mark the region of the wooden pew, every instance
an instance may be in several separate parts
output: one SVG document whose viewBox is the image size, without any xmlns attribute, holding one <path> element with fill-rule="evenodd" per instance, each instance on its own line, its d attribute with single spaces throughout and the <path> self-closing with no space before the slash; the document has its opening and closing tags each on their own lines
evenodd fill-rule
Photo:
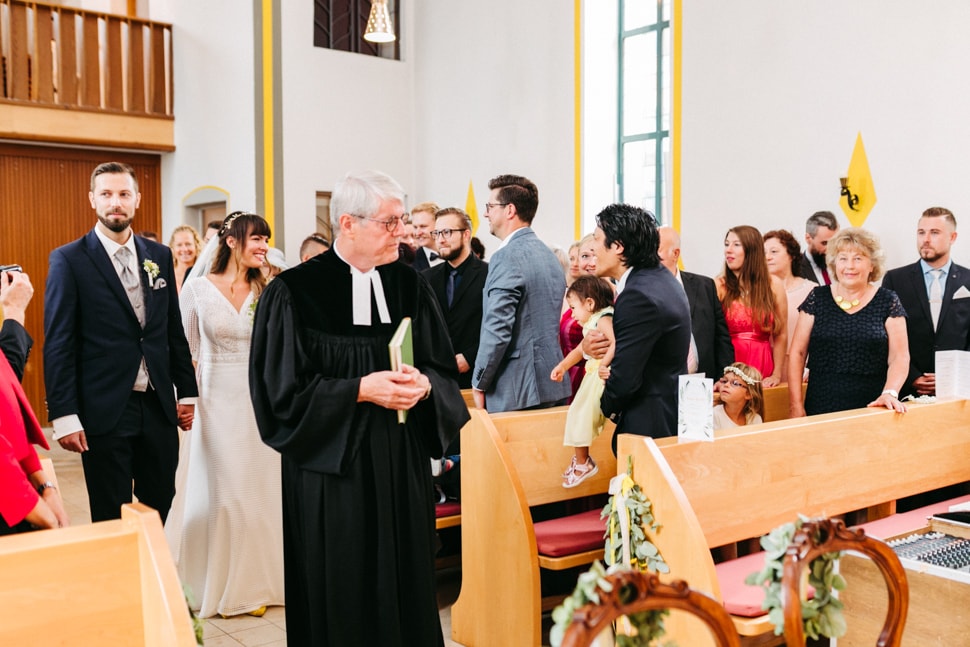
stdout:
<svg viewBox="0 0 970 647">
<path fill-rule="evenodd" d="M 625 465 L 627 455 L 634 458 L 634 477 L 653 503 L 653 513 L 663 529 L 652 537 L 671 569 L 670 577 L 688 580 L 692 586 L 722 600 L 721 587 L 709 549 L 763 534 L 802 515 L 829 516 L 883 504 L 884 513 L 892 510 L 895 499 L 970 480 L 970 404 L 963 400 L 911 406 L 907 414 L 896 414 L 884 409 L 862 409 L 739 428 L 716 433 L 714 442 L 673 443 L 624 434 L 618 439 L 619 465 Z M 738 632 L 754 645 L 773 630 L 766 617 L 734 619 Z M 680 644 L 709 645 L 708 639 L 683 627 L 682 618 L 670 617 L 670 638 Z"/>
<path fill-rule="evenodd" d="M 552 409 L 490 415 L 482 410 L 472 409 L 472 419 L 462 430 L 462 589 L 452 609 L 452 636 L 455 641 L 467 647 L 540 646 L 542 605 L 539 568 L 560 570 L 590 563 L 603 557 L 602 542 L 596 549 L 555 557 L 539 555 L 530 507 L 604 493 L 617 470 L 610 446 L 614 425 L 610 422 L 589 450 L 600 471 L 572 490 L 561 486 L 561 476 L 574 451 L 562 445 L 566 406 Z"/>
<path fill-rule="evenodd" d="M 789 415 L 789 393 L 788 384 L 784 383 L 775 387 L 771 387 L 763 389 L 765 414 L 762 421 L 765 423 L 788 419 Z M 801 385 L 803 397 L 807 386 L 806 382 Z"/>
<path fill-rule="evenodd" d="M 0 608 L 4 620 L 0 624 L 0 643 L 7 645 L 70 645 L 74 647 L 113 645 L 156 647 L 193 647 L 196 642 L 188 610 L 157 512 L 141 504 L 129 504 L 122 507 L 122 519 L 60 529 L 32 532 L 0 538 Z"/>
</svg>

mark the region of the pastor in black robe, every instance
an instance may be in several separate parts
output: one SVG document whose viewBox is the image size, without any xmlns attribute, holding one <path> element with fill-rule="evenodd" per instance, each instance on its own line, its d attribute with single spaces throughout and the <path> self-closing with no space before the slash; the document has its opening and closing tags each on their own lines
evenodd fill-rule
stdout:
<svg viewBox="0 0 970 647">
<path fill-rule="evenodd" d="M 371 644 L 387 646 L 443 645 L 434 582 L 434 511 L 429 458 L 439 457 L 469 416 L 456 382 L 457 369 L 443 318 L 431 288 L 410 266 L 397 262 L 377 267 L 392 322 L 381 324 L 375 300 L 371 294 L 372 326 L 353 325 L 351 268 L 332 250 L 281 274 L 267 286 L 259 300 L 253 329 L 250 374 L 251 393 L 259 430 L 264 442 L 282 454 L 287 641 L 292 645 L 348 647 Z M 412 317 L 415 367 L 428 377 L 432 386 L 431 397 L 418 403 L 401 426 L 395 411 L 357 400 L 361 376 L 390 368 L 388 343 L 402 317 Z"/>
</svg>

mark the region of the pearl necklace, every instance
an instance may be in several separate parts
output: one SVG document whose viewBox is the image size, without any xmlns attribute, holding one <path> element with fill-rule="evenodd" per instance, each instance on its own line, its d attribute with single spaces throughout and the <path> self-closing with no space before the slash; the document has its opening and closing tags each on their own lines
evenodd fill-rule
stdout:
<svg viewBox="0 0 970 647">
<path fill-rule="evenodd" d="M 859 305 L 861 301 L 858 299 L 854 299 L 850 301 L 845 299 L 841 295 L 836 295 L 834 298 L 839 307 L 844 310 L 847 311 Z"/>
</svg>

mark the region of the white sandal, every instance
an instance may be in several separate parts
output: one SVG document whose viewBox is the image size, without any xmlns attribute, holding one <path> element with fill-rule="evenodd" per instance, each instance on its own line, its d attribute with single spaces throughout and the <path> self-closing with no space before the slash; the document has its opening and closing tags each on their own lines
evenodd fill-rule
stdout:
<svg viewBox="0 0 970 647">
<path fill-rule="evenodd" d="M 564 474 L 562 484 L 564 488 L 572 488 L 577 486 L 589 477 L 595 475 L 598 471 L 598 467 L 591 457 L 588 457 L 586 461 L 581 465 L 575 462 L 575 456 L 567 474 Z M 584 468 L 581 472 L 580 467 Z"/>
</svg>

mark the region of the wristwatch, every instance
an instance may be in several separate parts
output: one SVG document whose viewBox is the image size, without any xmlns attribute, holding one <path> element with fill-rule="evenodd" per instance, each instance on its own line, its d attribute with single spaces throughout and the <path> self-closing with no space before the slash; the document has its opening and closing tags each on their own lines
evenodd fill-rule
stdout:
<svg viewBox="0 0 970 647">
<path fill-rule="evenodd" d="M 46 481 L 36 487 L 37 491 L 39 495 L 43 496 L 44 491 L 49 488 L 56 489 L 56 485 L 50 481 Z"/>
</svg>

